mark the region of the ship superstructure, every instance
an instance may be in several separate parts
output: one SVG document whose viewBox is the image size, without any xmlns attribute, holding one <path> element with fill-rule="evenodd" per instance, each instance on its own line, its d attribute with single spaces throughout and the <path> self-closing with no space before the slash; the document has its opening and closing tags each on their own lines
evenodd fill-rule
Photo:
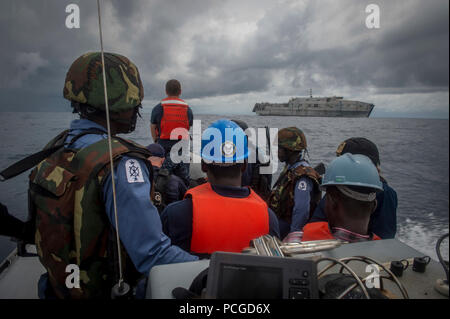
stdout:
<svg viewBox="0 0 450 319">
<path fill-rule="evenodd" d="M 328 97 L 313 97 L 312 94 L 308 97 L 303 97 L 291 98 L 288 103 L 270 103 L 266 102 L 260 103 L 256 103 L 253 109 L 258 115 L 269 116 L 293 116 L 316 117 L 369 117 L 374 107 L 374 104 L 364 102 L 349 100 L 344 100 L 343 97 L 336 96 Z"/>
</svg>

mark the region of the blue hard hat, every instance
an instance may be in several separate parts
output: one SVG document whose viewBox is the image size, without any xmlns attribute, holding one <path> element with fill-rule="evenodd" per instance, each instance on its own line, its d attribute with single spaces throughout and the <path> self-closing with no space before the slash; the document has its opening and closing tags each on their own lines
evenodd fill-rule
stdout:
<svg viewBox="0 0 450 319">
<path fill-rule="evenodd" d="M 220 119 L 211 124 L 202 134 L 201 152 L 201 156 L 204 160 L 217 163 L 231 163 L 242 162 L 247 159 L 250 153 L 247 137 L 243 130 L 235 122 L 225 119 Z"/>
<path fill-rule="evenodd" d="M 326 186 L 337 185 L 366 187 L 381 191 L 383 190 L 382 183 L 376 168 L 368 156 L 358 154 L 347 153 L 336 158 L 331 162 L 326 170 L 321 186 L 322 191 Z"/>
</svg>

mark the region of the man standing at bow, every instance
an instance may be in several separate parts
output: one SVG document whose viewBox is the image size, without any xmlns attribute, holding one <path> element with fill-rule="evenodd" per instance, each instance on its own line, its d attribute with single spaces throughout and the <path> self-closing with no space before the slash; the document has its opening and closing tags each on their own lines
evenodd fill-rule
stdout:
<svg viewBox="0 0 450 319">
<path fill-rule="evenodd" d="M 166 155 L 166 159 L 162 168 L 166 169 L 171 173 L 175 174 L 181 178 L 188 187 L 189 185 L 189 163 L 180 162 L 176 163 L 172 160 L 170 152 L 173 146 L 181 140 L 185 141 L 189 141 L 189 136 L 188 132 L 193 122 L 193 114 L 191 109 L 185 101 L 180 98 L 181 92 L 181 85 L 179 81 L 175 79 L 171 79 L 166 84 L 166 91 L 167 97 L 163 99 L 160 103 L 153 108 L 151 116 L 151 122 L 150 129 L 153 140 L 164 148 Z"/>
</svg>

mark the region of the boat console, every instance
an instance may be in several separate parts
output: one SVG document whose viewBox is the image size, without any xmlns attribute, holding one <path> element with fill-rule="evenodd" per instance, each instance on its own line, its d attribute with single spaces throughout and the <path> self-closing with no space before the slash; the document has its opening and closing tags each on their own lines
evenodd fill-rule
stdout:
<svg viewBox="0 0 450 319">
<path fill-rule="evenodd" d="M 201 297 L 206 298 L 256 299 L 261 298 L 293 299 L 298 298 L 393 298 L 430 299 L 449 298 L 435 290 L 436 282 L 446 276 L 440 263 L 431 259 L 422 273 L 413 268 L 414 259 L 425 255 L 396 239 L 343 244 L 336 248 L 328 247 L 328 250 L 299 253 L 294 252 L 288 257 L 260 256 L 249 254 L 215 253 L 210 260 L 202 260 L 194 262 L 155 266 L 150 271 L 146 294 L 146 298 L 161 299 L 173 298 L 172 289 L 179 287 L 188 289 L 196 276 L 209 267 L 206 287 Z M 395 276 L 390 269 L 392 261 L 403 261 L 405 266 L 401 276 Z"/>
</svg>

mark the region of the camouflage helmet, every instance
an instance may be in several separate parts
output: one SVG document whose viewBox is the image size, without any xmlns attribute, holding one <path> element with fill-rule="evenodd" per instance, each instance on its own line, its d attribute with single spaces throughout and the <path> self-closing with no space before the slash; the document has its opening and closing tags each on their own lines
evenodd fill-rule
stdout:
<svg viewBox="0 0 450 319">
<path fill-rule="evenodd" d="M 290 127 L 281 129 L 278 133 L 278 146 L 285 148 L 292 151 L 300 151 L 306 149 L 307 145 L 306 138 L 304 134 L 301 130 L 296 127 Z"/>
<path fill-rule="evenodd" d="M 83 55 L 74 61 L 66 75 L 65 83 L 63 91 L 64 98 L 71 101 L 89 105 L 97 109 L 105 110 L 105 105 L 101 52 L 91 52 Z M 144 94 L 142 83 L 136 66 L 127 58 L 118 54 L 110 53 L 104 53 L 106 80 L 109 108 L 111 112 L 120 112 L 127 111 L 141 104 Z"/>
</svg>

